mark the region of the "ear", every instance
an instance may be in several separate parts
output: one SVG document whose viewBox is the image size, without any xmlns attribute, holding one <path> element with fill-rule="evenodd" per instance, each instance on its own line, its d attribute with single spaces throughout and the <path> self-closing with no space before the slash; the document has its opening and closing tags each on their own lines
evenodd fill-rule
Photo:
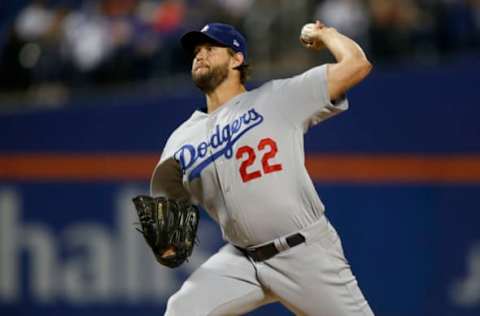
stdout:
<svg viewBox="0 0 480 316">
<path fill-rule="evenodd" d="M 244 60 L 244 57 L 242 53 L 240 52 L 238 52 L 234 54 L 231 59 L 230 64 L 233 69 L 235 69 L 243 64 Z"/>
</svg>

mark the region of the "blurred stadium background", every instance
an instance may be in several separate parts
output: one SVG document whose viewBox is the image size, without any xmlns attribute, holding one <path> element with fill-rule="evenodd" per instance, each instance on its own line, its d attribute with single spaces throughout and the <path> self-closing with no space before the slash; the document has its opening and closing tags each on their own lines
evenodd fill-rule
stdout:
<svg viewBox="0 0 480 316">
<path fill-rule="evenodd" d="M 204 215 L 200 225 L 200 244 L 190 262 L 174 271 L 158 266 L 132 225 L 135 220 L 130 197 L 148 191 L 148 179 L 169 133 L 204 101 L 193 87 L 189 78 L 189 62 L 177 43 L 182 32 L 216 20 L 238 25 L 248 39 L 253 69 L 251 88 L 271 78 L 289 76 L 331 59 L 328 53 L 310 53 L 298 44 L 298 32 L 304 23 L 318 18 L 360 42 L 375 66 L 372 76 L 350 92 L 351 110 L 311 130 L 306 136 L 307 164 L 330 217 L 342 237 L 347 255 L 373 310 L 380 316 L 480 316 L 480 106 L 480 1 L 476 0 L 180 0 L 26 1 L 0 1 L 0 315 L 161 315 L 167 299 L 190 273 L 222 244 L 219 229 Z M 291 315 L 275 303 L 250 315 Z"/>
</svg>

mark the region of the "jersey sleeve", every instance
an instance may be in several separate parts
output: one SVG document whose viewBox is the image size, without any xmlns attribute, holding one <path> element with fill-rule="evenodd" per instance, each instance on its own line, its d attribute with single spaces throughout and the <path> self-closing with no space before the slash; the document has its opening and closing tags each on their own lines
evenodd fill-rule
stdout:
<svg viewBox="0 0 480 316">
<path fill-rule="evenodd" d="M 284 117 L 296 126 L 302 126 L 304 130 L 348 109 L 348 101 L 345 96 L 339 99 L 334 104 L 330 100 L 327 84 L 327 65 L 323 65 L 311 69 L 299 75 L 287 79 L 277 80 L 273 82 L 273 93 L 278 96 L 275 103 L 276 110 L 281 111 Z"/>
</svg>

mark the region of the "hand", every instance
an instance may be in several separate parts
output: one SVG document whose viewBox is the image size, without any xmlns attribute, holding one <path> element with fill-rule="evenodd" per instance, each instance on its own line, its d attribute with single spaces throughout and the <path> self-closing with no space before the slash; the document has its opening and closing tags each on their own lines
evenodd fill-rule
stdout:
<svg viewBox="0 0 480 316">
<path fill-rule="evenodd" d="M 325 46 L 320 35 L 322 30 L 327 27 L 321 22 L 317 20 L 315 23 L 309 23 L 304 25 L 301 31 L 300 37 L 300 41 L 304 47 L 311 49 L 318 50 L 322 50 Z"/>
<path fill-rule="evenodd" d="M 164 259 L 175 256 L 176 254 L 176 252 L 175 247 L 171 246 L 169 247 L 162 253 L 161 257 Z"/>
</svg>

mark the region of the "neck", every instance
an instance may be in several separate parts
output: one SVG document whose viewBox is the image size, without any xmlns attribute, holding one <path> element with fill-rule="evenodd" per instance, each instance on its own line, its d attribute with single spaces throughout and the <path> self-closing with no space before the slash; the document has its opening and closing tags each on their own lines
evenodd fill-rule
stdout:
<svg viewBox="0 0 480 316">
<path fill-rule="evenodd" d="M 206 97 L 208 113 L 210 113 L 214 111 L 226 103 L 234 97 L 246 91 L 245 86 L 235 81 L 226 80 L 220 84 L 215 90 L 211 92 L 206 94 Z"/>
</svg>

